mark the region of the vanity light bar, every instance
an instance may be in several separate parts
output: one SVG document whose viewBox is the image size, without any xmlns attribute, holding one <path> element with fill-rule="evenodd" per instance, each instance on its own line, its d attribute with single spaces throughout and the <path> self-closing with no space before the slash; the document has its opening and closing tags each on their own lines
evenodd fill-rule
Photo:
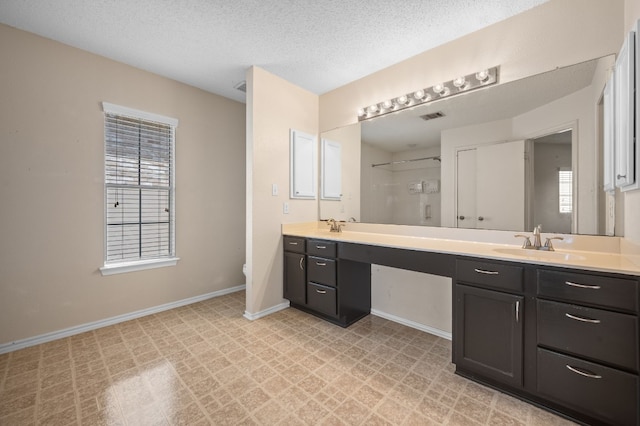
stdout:
<svg viewBox="0 0 640 426">
<path fill-rule="evenodd" d="M 499 67 L 493 67 L 469 75 L 458 77 L 450 81 L 438 84 L 428 88 L 422 89 L 362 108 L 358 109 L 358 121 L 362 121 L 415 106 L 429 103 L 437 100 L 473 90 L 483 87 L 492 85 L 498 83 L 498 75 Z"/>
</svg>

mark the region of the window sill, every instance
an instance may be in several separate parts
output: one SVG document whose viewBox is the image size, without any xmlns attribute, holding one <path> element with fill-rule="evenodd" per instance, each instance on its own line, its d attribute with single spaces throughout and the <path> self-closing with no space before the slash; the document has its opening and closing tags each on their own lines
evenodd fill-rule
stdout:
<svg viewBox="0 0 640 426">
<path fill-rule="evenodd" d="M 116 274 L 132 272 L 150 269 L 172 266 L 175 266 L 180 259 L 176 257 L 172 258 L 158 259 L 129 262 L 115 263 L 108 264 L 100 268 L 100 272 L 104 276 Z"/>
</svg>

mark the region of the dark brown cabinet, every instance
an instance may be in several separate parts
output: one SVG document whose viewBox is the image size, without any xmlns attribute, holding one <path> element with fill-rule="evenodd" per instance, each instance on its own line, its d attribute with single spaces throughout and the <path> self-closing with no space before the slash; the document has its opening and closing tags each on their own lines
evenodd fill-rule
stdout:
<svg viewBox="0 0 640 426">
<path fill-rule="evenodd" d="M 306 256 L 305 239 L 298 237 L 291 237 L 285 236 L 283 240 L 284 252 L 284 271 L 283 294 L 291 303 L 306 304 Z"/>
<path fill-rule="evenodd" d="M 458 333 L 455 343 L 456 347 L 456 365 L 460 367 L 514 387 L 522 387 L 523 357 L 523 329 L 519 311 L 523 305 L 523 297 L 505 293 L 462 285 L 456 285 L 456 292 L 457 327 Z"/>
<path fill-rule="evenodd" d="M 637 425 L 639 421 L 639 369 L 638 282 L 634 279 L 579 272 L 555 271 L 539 268 L 536 272 L 536 304 L 537 318 L 536 359 L 536 393 L 544 398 L 588 417 L 588 422 L 618 425 Z"/>
<path fill-rule="evenodd" d="M 306 273 L 305 269 L 306 265 L 306 257 L 304 254 L 289 252 L 284 252 L 284 297 L 293 303 L 306 304 Z"/>
<path fill-rule="evenodd" d="M 514 291 L 522 287 L 522 269 L 504 265 L 462 260 L 457 263 L 457 279 L 455 287 L 455 320 L 454 361 L 458 369 L 464 370 L 469 374 L 478 374 L 486 378 L 515 387 L 521 387 L 523 382 L 523 322 L 524 296 L 495 290 L 499 289 Z"/>
<path fill-rule="evenodd" d="M 370 264 L 338 258 L 338 243 L 331 241 L 284 236 L 284 297 L 290 301 L 291 306 L 320 317 L 326 320 L 344 327 L 369 314 L 371 308 L 370 271 Z"/>
<path fill-rule="evenodd" d="M 454 317 L 453 356 L 457 373 L 533 401 L 586 424 L 619 425 L 638 425 L 640 417 L 640 379 L 640 333 L 638 321 L 639 285 L 637 278 L 610 274 L 511 262 L 489 261 L 459 257 L 456 261 L 454 296 Z"/>
</svg>

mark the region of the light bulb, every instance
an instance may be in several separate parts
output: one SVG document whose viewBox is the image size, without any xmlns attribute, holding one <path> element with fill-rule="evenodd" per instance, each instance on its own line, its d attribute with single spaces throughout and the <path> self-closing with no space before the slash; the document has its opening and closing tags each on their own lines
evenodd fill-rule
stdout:
<svg viewBox="0 0 640 426">
<path fill-rule="evenodd" d="M 363 117 L 366 113 L 365 109 L 361 108 L 357 110 L 358 117 Z"/>
<path fill-rule="evenodd" d="M 378 106 L 379 105 L 372 105 L 368 107 L 368 113 L 373 114 L 377 113 L 379 109 Z"/>
<path fill-rule="evenodd" d="M 382 104 L 382 108 L 387 109 L 391 109 L 394 105 L 392 100 L 385 100 Z"/>
<path fill-rule="evenodd" d="M 484 83 L 489 79 L 489 73 L 488 69 L 483 69 L 485 70 L 480 71 L 475 74 L 476 79 L 481 82 Z"/>
<path fill-rule="evenodd" d="M 420 89 L 415 92 L 413 96 L 414 96 L 414 98 L 421 101 L 422 100 L 425 98 L 425 94 L 424 90 Z"/>
<path fill-rule="evenodd" d="M 408 102 L 408 97 L 405 95 L 399 96 L 396 100 L 399 105 L 406 105 Z"/>
<path fill-rule="evenodd" d="M 450 94 L 450 89 L 442 84 L 438 84 L 433 87 L 433 91 L 441 97 L 446 96 Z"/>
<path fill-rule="evenodd" d="M 460 90 L 462 90 L 466 89 L 466 84 L 467 84 L 466 80 L 464 76 L 460 77 L 459 77 L 453 80 L 453 85 Z"/>
</svg>

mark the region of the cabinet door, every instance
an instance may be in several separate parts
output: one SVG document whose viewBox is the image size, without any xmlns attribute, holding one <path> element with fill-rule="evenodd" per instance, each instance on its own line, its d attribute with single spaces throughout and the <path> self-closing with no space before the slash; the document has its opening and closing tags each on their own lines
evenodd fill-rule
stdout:
<svg viewBox="0 0 640 426">
<path fill-rule="evenodd" d="M 461 150 L 456 153 L 457 157 L 456 187 L 457 191 L 457 226 L 463 228 L 470 228 L 504 230 L 524 230 L 525 220 L 525 141 L 515 141 L 504 143 L 499 143 Z"/>
<path fill-rule="evenodd" d="M 516 387 L 522 387 L 523 365 L 523 297 L 505 293 L 457 284 L 455 289 L 456 293 L 456 336 L 454 336 L 455 352 L 455 364 L 460 369 L 478 373 L 488 378 Z"/>
<path fill-rule="evenodd" d="M 462 228 L 476 228 L 477 208 L 476 202 L 477 198 L 477 174 L 476 169 L 477 159 L 476 161 L 477 154 L 476 149 L 458 151 L 457 156 L 457 211 L 456 218 L 457 227 Z"/>
<path fill-rule="evenodd" d="M 504 143 L 499 143 L 486 146 L 482 146 L 477 149 L 477 213 L 478 217 L 477 228 L 482 229 L 505 230 L 524 230 L 525 220 L 525 144 L 523 140 Z"/>
<path fill-rule="evenodd" d="M 616 185 L 624 190 L 629 189 L 636 189 L 637 185 L 630 187 L 636 182 L 635 171 L 634 121 L 634 98 L 635 58 L 634 54 L 635 48 L 635 40 L 634 33 L 630 32 L 627 36 L 616 61 L 614 75 L 615 81 L 614 85 L 615 143 L 615 179 Z"/>
<path fill-rule="evenodd" d="M 290 136 L 290 198 L 297 198 L 314 199 L 316 195 L 316 140 L 315 136 L 291 129 Z"/>
<path fill-rule="evenodd" d="M 306 256 L 303 254 L 288 252 L 284 252 L 284 275 L 284 297 L 293 303 L 305 305 L 306 303 L 306 277 L 305 268 Z"/>
</svg>

